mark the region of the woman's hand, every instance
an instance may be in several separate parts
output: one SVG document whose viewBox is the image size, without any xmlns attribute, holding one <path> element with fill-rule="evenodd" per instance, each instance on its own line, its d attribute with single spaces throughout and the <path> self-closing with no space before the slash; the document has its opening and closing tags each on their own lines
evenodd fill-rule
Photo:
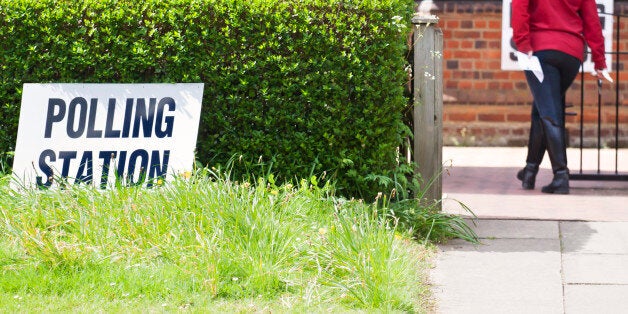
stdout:
<svg viewBox="0 0 628 314">
<path fill-rule="evenodd" d="M 607 69 L 597 69 L 599 70 L 595 70 L 592 74 L 600 79 L 603 78 L 612 83 L 613 83 L 613 79 L 611 78 Z"/>
</svg>

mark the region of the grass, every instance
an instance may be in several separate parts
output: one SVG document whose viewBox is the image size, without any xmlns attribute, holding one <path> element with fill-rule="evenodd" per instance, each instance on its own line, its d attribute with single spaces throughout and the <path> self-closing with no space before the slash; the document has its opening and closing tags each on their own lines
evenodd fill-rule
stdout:
<svg viewBox="0 0 628 314">
<path fill-rule="evenodd" d="M 426 274 L 431 249 L 415 239 L 417 226 L 406 223 L 402 227 L 388 203 L 380 201 L 372 204 L 335 197 L 330 186 L 318 187 L 305 180 L 293 185 L 276 186 L 271 178 L 242 183 L 231 181 L 227 176 L 203 168 L 191 176 L 181 176 L 158 188 L 119 187 L 104 191 L 82 186 L 72 186 L 65 190 L 15 191 L 9 187 L 10 177 L 5 176 L 0 183 L 0 308 L 7 312 L 151 312 L 172 311 L 195 312 L 331 312 L 363 311 L 390 312 L 427 312 L 430 306 Z M 406 205 L 404 221 L 416 220 L 416 206 Z M 434 229 L 435 221 L 425 220 L 430 232 Z"/>
</svg>

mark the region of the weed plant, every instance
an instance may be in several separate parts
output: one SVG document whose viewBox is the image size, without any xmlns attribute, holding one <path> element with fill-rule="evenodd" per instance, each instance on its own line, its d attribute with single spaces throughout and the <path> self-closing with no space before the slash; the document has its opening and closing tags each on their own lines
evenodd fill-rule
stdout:
<svg viewBox="0 0 628 314">
<path fill-rule="evenodd" d="M 122 311 L 126 312 L 165 311 L 266 311 L 283 312 L 371 310 L 380 311 L 425 312 L 429 305 L 425 274 L 429 249 L 411 238 L 416 235 L 414 227 L 395 218 L 388 195 L 368 204 L 358 200 L 347 200 L 335 196 L 332 185 L 319 183 L 315 177 L 293 184 L 275 185 L 272 175 L 249 182 L 235 182 L 219 171 L 200 168 L 195 174 L 178 176 L 171 182 L 153 189 L 117 186 L 105 191 L 79 185 L 57 190 L 14 191 L 9 186 L 10 176 L 3 177 L 0 186 L 0 307 L 10 312 L 35 311 Z"/>
</svg>

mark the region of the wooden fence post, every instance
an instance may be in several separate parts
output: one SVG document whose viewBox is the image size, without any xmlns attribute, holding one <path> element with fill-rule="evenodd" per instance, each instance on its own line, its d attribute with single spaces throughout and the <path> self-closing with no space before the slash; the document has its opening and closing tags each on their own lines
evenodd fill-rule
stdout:
<svg viewBox="0 0 628 314">
<path fill-rule="evenodd" d="M 431 185 L 425 195 L 428 200 L 440 200 L 442 196 L 442 132 L 443 98 L 442 67 L 443 33 L 437 26 L 438 18 L 434 16 L 414 16 L 412 22 L 414 29 L 414 66 L 413 70 L 414 88 L 414 108 L 413 112 L 414 138 L 414 161 L 418 166 L 418 170 L 424 180 L 424 186 L 431 182 Z"/>
</svg>

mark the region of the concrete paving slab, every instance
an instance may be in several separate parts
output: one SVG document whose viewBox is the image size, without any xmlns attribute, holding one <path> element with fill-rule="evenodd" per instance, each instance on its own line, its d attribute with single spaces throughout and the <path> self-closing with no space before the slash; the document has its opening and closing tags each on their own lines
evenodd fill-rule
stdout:
<svg viewBox="0 0 628 314">
<path fill-rule="evenodd" d="M 472 244 L 460 239 L 453 240 L 446 244 L 439 246 L 439 250 L 446 253 L 462 253 L 467 252 L 490 253 L 530 252 L 560 252 L 560 246 L 559 241 L 551 239 L 486 239 L 480 239 L 481 244 Z"/>
<path fill-rule="evenodd" d="M 457 201 L 461 202 L 470 208 L 475 215 L 481 218 L 494 219 L 525 219 L 603 221 L 628 221 L 628 196 L 602 196 L 550 195 L 546 194 L 536 195 L 461 193 L 447 193 L 446 198 L 443 202 L 443 212 L 458 215 L 470 217 L 472 215 L 460 206 Z"/>
<path fill-rule="evenodd" d="M 553 221 L 519 220 L 480 219 L 474 221 L 470 219 L 466 222 L 476 233 L 479 238 L 490 239 L 530 239 L 534 238 L 541 239 L 558 239 L 559 235 L 557 222 Z"/>
<path fill-rule="evenodd" d="M 628 285 L 628 255 L 600 254 L 589 254 L 567 253 L 563 255 L 563 269 L 564 283 L 569 284 L 607 284 L 620 285 L 618 284 Z M 628 302 L 628 294 L 626 299 Z"/>
<path fill-rule="evenodd" d="M 628 293 L 628 285 L 565 285 L 565 314 L 597 314 L 601 313 L 610 314 L 623 314 L 628 313 L 628 303 L 627 299 Z"/>
<path fill-rule="evenodd" d="M 562 238 L 563 252 L 568 253 L 588 253 L 611 254 L 628 254 L 628 222 L 560 222 L 560 227 Z"/>
<path fill-rule="evenodd" d="M 562 288 L 560 269 L 560 248 L 557 240 L 545 239 L 484 239 L 484 245 L 474 245 L 457 242 L 442 246 L 435 262 L 435 267 L 430 274 L 434 296 L 437 300 L 439 313 L 563 313 Z"/>
</svg>

